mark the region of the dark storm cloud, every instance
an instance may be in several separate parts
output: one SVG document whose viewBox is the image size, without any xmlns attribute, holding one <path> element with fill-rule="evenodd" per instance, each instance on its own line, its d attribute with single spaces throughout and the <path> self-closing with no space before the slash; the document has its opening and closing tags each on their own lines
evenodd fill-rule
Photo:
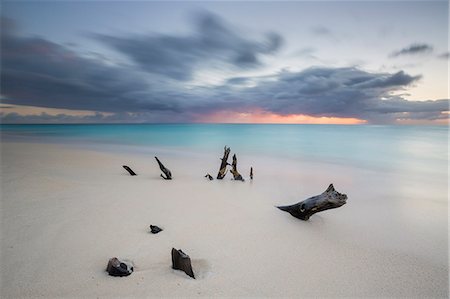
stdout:
<svg viewBox="0 0 450 299">
<path fill-rule="evenodd" d="M 421 78 L 421 76 L 411 76 L 407 74 L 406 75 L 403 71 L 399 71 L 398 73 L 381 76 L 379 75 L 371 78 L 365 77 L 357 77 L 351 81 L 357 81 L 356 86 L 362 88 L 371 88 L 369 87 L 378 88 L 386 88 L 400 86 L 406 86 Z M 364 80 L 361 83 L 360 80 Z"/>
<path fill-rule="evenodd" d="M 77 109 L 83 109 L 114 112 L 119 111 L 164 110 L 178 110 L 178 105 L 176 101 L 166 102 L 164 98 L 171 94 L 160 86 L 153 85 L 143 79 L 138 72 L 124 67 L 115 67 L 109 66 L 98 60 L 81 57 L 64 46 L 36 37 L 22 37 L 15 35 L 8 31 L 2 31 L 1 42 L 2 80 L 2 103 L 54 108 Z"/>
<path fill-rule="evenodd" d="M 423 43 L 416 43 L 397 51 L 393 52 L 390 56 L 392 57 L 396 57 L 406 55 L 413 55 L 430 53 L 433 51 L 433 47 L 430 45 Z"/>
<path fill-rule="evenodd" d="M 275 80 L 260 82 L 257 86 L 242 91 L 245 98 L 252 98 L 254 102 L 250 104 L 247 100 L 247 105 L 254 105 L 268 111 L 280 114 L 306 114 L 316 116 L 352 117 L 360 118 L 375 122 L 381 121 L 386 122 L 394 121 L 397 113 L 407 112 L 411 113 L 426 112 L 434 113 L 435 118 L 447 117 L 440 112 L 448 110 L 449 100 L 429 101 L 407 101 L 398 96 L 393 96 L 392 92 L 397 92 L 419 80 L 421 76 L 411 76 L 401 72 L 393 74 L 381 73 L 370 73 L 354 68 L 311 68 L 300 72 L 286 72 L 279 74 Z"/>
<path fill-rule="evenodd" d="M 237 68 L 251 68 L 261 65 L 260 56 L 274 53 L 279 49 L 282 43 L 282 37 L 275 33 L 267 33 L 262 40 L 251 40 L 234 31 L 220 18 L 212 14 L 206 13 L 199 15 L 194 34 L 185 36 L 167 35 L 159 34 L 121 37 L 108 35 L 95 35 L 96 38 L 129 57 L 141 68 L 147 72 L 165 76 L 178 80 L 190 80 L 194 72 L 200 69 L 213 66 L 231 66 Z"/>
<path fill-rule="evenodd" d="M 143 122 L 190 122 L 205 114 L 226 110 L 240 112 L 251 112 L 257 109 L 282 115 L 297 114 L 334 117 L 352 117 L 364 119 L 374 123 L 394 122 L 398 118 L 425 119 L 439 119 L 449 117 L 442 111 L 448 111 L 449 100 L 427 101 L 408 101 L 396 95 L 420 80 L 420 76 L 412 76 L 401 71 L 394 73 L 371 73 L 355 68 L 315 67 L 296 72 L 285 71 L 261 77 L 236 77 L 219 86 L 186 86 L 183 81 L 172 80 L 178 76 L 185 78 L 197 70 L 200 57 L 196 50 L 187 49 L 187 53 L 196 53 L 193 64 L 186 62 L 182 72 L 177 75 L 170 71 L 166 74 L 153 73 L 129 66 L 105 64 L 104 59 L 83 57 L 64 46 L 41 38 L 20 36 L 9 30 L 3 30 L 1 38 L 2 44 L 1 54 L 2 66 L 1 83 L 2 87 L 0 104 L 5 104 L 94 111 L 99 113 L 87 116 L 55 115 L 43 114 L 32 116 L 25 116 L 14 113 L 0 113 L 3 122 Z M 160 62 L 147 61 L 142 68 L 147 70 L 154 63 L 156 69 L 173 69 L 175 65 L 163 57 Z M 209 29 L 228 36 L 235 36 L 241 44 L 251 43 L 218 25 L 216 29 L 212 25 Z M 223 58 L 228 63 L 246 51 L 237 51 L 234 44 Z M 168 52 L 176 51 L 174 45 L 163 42 L 158 45 L 160 52 L 166 47 Z M 279 46 L 270 43 L 263 47 L 265 52 L 273 51 Z M 205 54 L 208 59 L 220 60 L 215 54 L 212 59 L 209 53 Z M 210 46 L 211 51 L 221 51 L 218 46 Z M 253 59 L 242 55 L 239 59 L 249 61 Z M 221 42 L 212 37 L 211 43 Z M 216 19 L 202 21 L 215 23 Z M 257 56 L 262 52 L 250 51 Z"/>
</svg>

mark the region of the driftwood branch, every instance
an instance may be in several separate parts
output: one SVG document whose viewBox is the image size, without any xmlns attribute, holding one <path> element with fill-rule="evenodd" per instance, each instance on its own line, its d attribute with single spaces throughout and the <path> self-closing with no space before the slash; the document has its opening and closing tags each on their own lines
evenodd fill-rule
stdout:
<svg viewBox="0 0 450 299">
<path fill-rule="evenodd" d="M 172 268 L 176 270 L 180 270 L 183 271 L 189 276 L 195 279 L 195 277 L 192 269 L 190 257 L 181 250 L 177 250 L 174 248 L 172 248 Z"/>
<path fill-rule="evenodd" d="M 287 206 L 277 206 L 280 210 L 288 212 L 293 216 L 302 220 L 308 220 L 310 216 L 314 214 L 325 210 L 332 209 L 340 207 L 345 204 L 347 199 L 347 195 L 337 192 L 334 188 L 333 184 L 330 184 L 326 191 L 319 195 L 311 197 L 303 201 L 293 205 Z"/>
<path fill-rule="evenodd" d="M 224 149 L 224 153 L 220 167 L 217 177 L 217 179 L 223 179 L 225 176 L 227 171 L 226 169 L 229 164 L 227 161 L 230 153 L 230 148 L 225 146 Z"/>
<path fill-rule="evenodd" d="M 244 181 L 243 177 L 241 175 L 237 170 L 237 159 L 235 153 L 232 158 L 232 166 L 231 173 L 233 174 L 234 180 L 237 180 Z"/>
<path fill-rule="evenodd" d="M 125 165 L 123 165 L 123 168 L 128 171 L 128 173 L 132 176 L 138 175 L 131 169 L 131 168 Z"/>
<path fill-rule="evenodd" d="M 160 175 L 163 179 L 167 180 L 171 180 L 172 179 L 172 175 L 169 169 L 168 169 L 161 163 L 159 159 L 155 156 L 156 161 L 157 161 L 159 166 L 161 170 L 165 175 L 164 177 L 162 174 Z"/>
</svg>

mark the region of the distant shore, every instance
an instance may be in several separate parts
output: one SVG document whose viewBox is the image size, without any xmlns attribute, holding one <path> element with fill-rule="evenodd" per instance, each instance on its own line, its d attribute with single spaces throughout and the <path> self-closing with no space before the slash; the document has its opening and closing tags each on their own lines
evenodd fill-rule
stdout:
<svg viewBox="0 0 450 299">
<path fill-rule="evenodd" d="M 1 298 L 34 297 L 201 297 L 248 297 L 252 296 L 281 297 L 448 297 L 447 202 L 442 183 L 416 177 L 378 172 L 346 165 L 312 163 L 237 152 L 238 167 L 246 182 L 233 181 L 229 172 L 223 181 L 204 179 L 206 173 L 216 176 L 220 163 L 221 149 L 197 155 L 193 152 L 165 152 L 163 146 L 154 151 L 148 146 L 144 152 L 103 151 L 100 147 L 82 148 L 72 145 L 24 142 L 3 141 L 1 145 L 1 254 Z M 323 192 L 330 183 L 348 196 L 347 204 L 341 208 L 316 214 L 307 223 L 276 209 L 276 205 L 291 204 Z M 196 281 L 171 268 L 171 247 L 183 249 L 192 258 Z M 109 277 L 105 270 L 108 259 L 114 256 L 132 260 L 137 268 L 130 276 L 121 278 Z M 173 181 L 163 181 L 154 158 L 156 154 L 173 173 Z M 149 233 L 149 224 L 161 226 L 165 230 L 156 235 Z M 128 165 L 139 175 L 132 177 L 121 166 Z M 251 165 L 256 173 L 253 182 L 248 179 Z"/>
</svg>

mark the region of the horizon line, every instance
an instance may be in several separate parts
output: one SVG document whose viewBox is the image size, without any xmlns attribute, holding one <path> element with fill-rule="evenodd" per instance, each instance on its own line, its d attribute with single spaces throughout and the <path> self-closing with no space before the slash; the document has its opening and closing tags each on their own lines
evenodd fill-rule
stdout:
<svg viewBox="0 0 450 299">
<path fill-rule="evenodd" d="M 366 123 L 344 124 L 310 123 L 230 123 L 200 122 L 162 122 L 160 123 L 156 122 L 128 123 L 126 122 L 122 123 L 108 122 L 103 123 L 0 123 L 0 126 L 5 125 L 306 125 L 311 126 L 315 125 L 338 126 L 445 126 L 449 127 L 449 124 L 441 124 L 437 123 L 431 124 L 426 123 L 422 124 L 413 124 L 391 123 L 381 124 L 383 123 Z"/>
</svg>

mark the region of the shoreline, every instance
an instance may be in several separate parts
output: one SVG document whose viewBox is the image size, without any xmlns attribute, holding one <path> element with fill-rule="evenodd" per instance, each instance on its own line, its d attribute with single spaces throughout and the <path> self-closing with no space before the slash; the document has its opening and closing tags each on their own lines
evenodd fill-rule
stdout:
<svg viewBox="0 0 450 299">
<path fill-rule="evenodd" d="M 211 155 L 219 159 L 222 153 L 223 147 L 219 147 L 214 150 L 210 149 L 198 148 L 182 147 L 174 145 L 170 146 L 166 145 L 138 144 L 121 144 L 113 141 L 109 142 L 88 140 L 66 139 L 62 140 L 57 138 L 42 138 L 35 136 L 21 136 L 5 137 L 0 134 L 0 148 L 2 143 L 39 144 L 51 144 L 57 146 L 65 146 L 69 148 L 76 148 L 80 150 L 117 154 L 133 154 L 142 157 L 163 154 L 176 158 L 184 155 L 188 157 L 196 159 L 206 156 L 211 158 Z M 286 163 L 301 163 L 310 166 L 319 165 L 322 167 L 328 167 L 350 169 L 356 169 L 360 171 L 367 171 L 374 174 L 387 173 L 394 175 L 419 175 L 422 179 L 439 180 L 441 177 L 444 184 L 447 181 L 442 177 L 447 175 L 447 169 L 442 168 L 438 177 L 435 169 L 426 171 L 423 168 L 418 171 L 405 171 L 400 164 L 398 167 L 390 167 L 373 164 L 364 165 L 359 162 L 340 161 L 340 159 L 336 159 L 313 156 L 305 156 L 301 157 L 292 155 L 281 155 L 267 152 L 251 153 L 247 150 L 242 153 L 238 150 L 237 153 L 240 157 L 245 157 L 247 161 L 258 160 L 270 160 L 283 161 Z"/>
<path fill-rule="evenodd" d="M 352 167 L 322 165 L 247 156 L 238 154 L 238 169 L 247 179 L 250 158 L 255 170 L 255 180 L 243 182 L 233 182 L 229 173 L 223 181 L 208 181 L 203 177 L 208 171 L 214 178 L 219 166 L 220 152 L 190 159 L 177 155 L 158 156 L 173 173 L 174 181 L 159 180 L 159 170 L 153 156 L 82 149 L 68 145 L 2 142 L 2 294 L 5 298 L 42 296 L 49 297 L 95 297 L 252 296 L 326 296 L 404 296 L 413 297 L 428 296 L 448 297 L 447 224 L 447 203 L 443 193 L 432 193 L 425 199 L 420 197 L 434 185 L 416 186 L 414 180 L 396 177 L 394 182 L 378 173 Z M 274 205 L 291 204 L 320 193 L 333 181 L 337 191 L 349 194 L 347 204 L 341 208 L 316 214 L 307 223 L 276 209 Z M 171 247 L 180 248 L 192 257 L 194 271 L 199 272 L 199 280 L 192 280 L 170 268 L 170 251 Z M 132 259 L 137 270 L 127 278 L 111 278 L 104 271 L 109 258 L 114 256 Z M 157 235 L 148 234 L 149 224 L 160 225 L 165 230 Z M 128 165 L 139 174 L 131 178 L 121 166 Z"/>
</svg>

